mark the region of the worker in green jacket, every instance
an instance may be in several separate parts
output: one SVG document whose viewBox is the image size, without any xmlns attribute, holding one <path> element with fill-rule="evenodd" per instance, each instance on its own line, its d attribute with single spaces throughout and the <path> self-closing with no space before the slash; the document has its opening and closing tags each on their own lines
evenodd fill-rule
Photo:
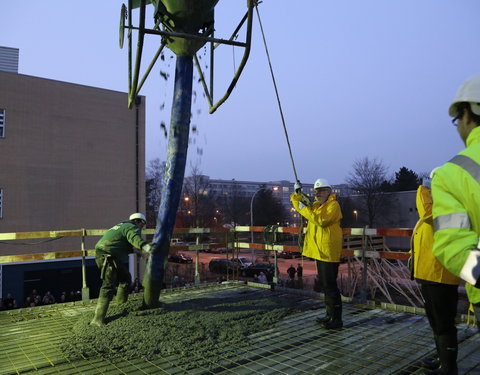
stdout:
<svg viewBox="0 0 480 375">
<path fill-rule="evenodd" d="M 125 303 L 128 299 L 129 288 L 131 284 L 131 276 L 128 270 L 128 255 L 135 250 L 140 253 L 150 253 L 152 247 L 141 236 L 141 229 L 145 226 L 146 222 L 145 216 L 140 213 L 135 213 L 129 216 L 129 220 L 118 224 L 108 230 L 98 242 L 95 247 L 96 253 L 96 263 L 101 272 L 102 283 L 94 317 L 90 324 L 98 326 L 103 326 L 105 317 L 111 300 L 115 294 L 115 290 L 117 287 L 116 301 L 119 303 Z"/>
<path fill-rule="evenodd" d="M 480 251 L 478 247 L 480 231 L 480 74 L 467 80 L 460 88 L 449 109 L 449 115 L 453 118 L 452 122 L 457 128 L 459 134 L 466 147 L 448 162 L 436 170 L 433 175 L 432 184 L 434 235 L 434 243 L 433 252 L 436 257 L 450 272 L 466 281 L 466 289 L 469 300 L 473 304 L 478 322 L 480 318 Z"/>
<path fill-rule="evenodd" d="M 295 193 L 291 194 L 290 199 L 295 210 L 308 220 L 308 224 L 302 255 L 316 260 L 317 276 L 325 295 L 326 316 L 315 320 L 329 330 L 343 328 L 341 295 L 337 285 L 337 278 L 342 248 L 343 233 L 340 224 L 342 217 L 341 209 L 331 186 L 326 179 L 319 178 L 314 182 L 315 200 L 311 205 L 304 197 L 299 183 L 294 184 Z"/>
</svg>

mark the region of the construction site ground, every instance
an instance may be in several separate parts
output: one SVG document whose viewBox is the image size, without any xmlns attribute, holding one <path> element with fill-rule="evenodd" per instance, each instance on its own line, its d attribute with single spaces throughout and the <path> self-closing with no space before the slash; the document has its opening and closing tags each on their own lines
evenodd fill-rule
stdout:
<svg viewBox="0 0 480 375">
<path fill-rule="evenodd" d="M 98 353 L 86 356 L 80 352 L 75 360 L 65 354 L 60 348 L 67 337 L 72 335 L 72 327 L 85 314 L 93 315 L 96 300 L 78 302 L 12 310 L 0 312 L 0 374 L 224 374 L 403 374 L 423 374 L 419 361 L 434 354 L 434 345 L 431 331 L 426 316 L 409 313 L 397 306 L 397 311 L 382 309 L 372 305 L 361 305 L 345 302 L 343 315 L 344 327 L 339 330 L 326 330 L 316 323 L 315 319 L 326 314 L 321 294 L 281 288 L 272 291 L 264 285 L 230 282 L 170 290 L 161 294 L 161 303 L 168 304 L 188 300 L 194 301 L 208 298 L 243 299 L 246 293 L 261 298 L 267 298 L 272 295 L 283 298 L 300 298 L 302 310 L 274 324 L 266 330 L 250 335 L 247 345 L 224 349 L 235 354 L 202 359 L 202 365 L 189 364 L 188 368 L 181 365 L 180 354 L 145 359 L 140 356 L 134 359 L 120 358 L 113 360 Z M 459 348 L 458 361 L 460 374 L 480 374 L 480 336 L 472 326 L 462 323 L 458 327 Z M 129 298 L 142 299 L 140 293 Z M 204 366 L 210 359 L 213 365 Z"/>
</svg>

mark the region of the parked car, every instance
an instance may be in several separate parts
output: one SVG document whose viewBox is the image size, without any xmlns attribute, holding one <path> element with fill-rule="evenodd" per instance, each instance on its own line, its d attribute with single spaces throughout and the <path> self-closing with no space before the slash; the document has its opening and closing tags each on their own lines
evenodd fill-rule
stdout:
<svg viewBox="0 0 480 375">
<path fill-rule="evenodd" d="M 192 257 L 190 255 L 183 253 L 177 253 L 169 256 L 169 262 L 180 263 L 192 263 L 193 261 Z"/>
<path fill-rule="evenodd" d="M 243 270 L 251 265 L 252 265 L 252 260 L 246 257 L 239 257 L 237 258 L 232 258 L 231 261 L 238 264 L 240 269 Z"/>
<path fill-rule="evenodd" d="M 249 277 L 253 277 L 256 275 L 258 276 L 262 271 L 266 276 L 268 281 L 272 281 L 275 273 L 275 265 L 272 263 L 266 263 L 258 262 L 252 264 L 244 270 L 244 272 L 245 276 Z"/>
<path fill-rule="evenodd" d="M 290 259 L 294 259 L 298 256 L 299 257 L 301 256 L 300 252 L 286 251 L 281 251 L 277 252 L 277 258 Z"/>
<path fill-rule="evenodd" d="M 181 240 L 183 239 L 177 238 L 172 238 L 171 241 L 171 245 L 174 246 L 183 246 L 187 245 L 187 243 L 183 241 Z"/>
<path fill-rule="evenodd" d="M 217 273 L 227 273 L 227 271 L 232 272 L 235 270 L 239 269 L 239 264 L 231 261 L 231 260 L 224 258 L 212 258 L 209 263 L 209 268 L 210 272 Z"/>
</svg>

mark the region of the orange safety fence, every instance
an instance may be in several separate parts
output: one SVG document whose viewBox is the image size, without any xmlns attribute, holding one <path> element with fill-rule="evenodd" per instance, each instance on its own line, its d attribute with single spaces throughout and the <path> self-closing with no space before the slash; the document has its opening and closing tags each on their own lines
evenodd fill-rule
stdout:
<svg viewBox="0 0 480 375">
<path fill-rule="evenodd" d="M 395 251 L 386 251 L 381 244 L 387 236 L 404 237 L 410 237 L 413 229 L 403 228 L 343 228 L 344 242 L 343 257 L 354 256 L 363 256 L 372 258 L 408 260 L 409 254 L 405 252 Z M 221 227 L 203 228 L 175 228 L 173 234 L 178 235 L 225 234 L 228 238 L 222 243 L 205 243 L 172 245 L 171 248 L 175 250 L 204 250 L 217 247 L 227 242 L 236 248 L 290 252 L 300 252 L 300 247 L 296 245 L 276 243 L 261 243 L 241 242 L 236 239 L 239 233 L 253 232 L 261 233 L 270 228 L 261 226 L 237 226 L 230 228 Z M 103 235 L 108 229 L 80 229 L 76 230 L 42 231 L 32 232 L 0 233 L 0 241 L 13 241 L 23 239 L 35 239 L 69 237 L 79 237 L 83 244 L 86 237 L 98 237 Z M 6 263 L 70 258 L 95 255 L 95 250 L 91 249 L 75 251 L 60 251 L 29 254 L 12 255 L 0 256 L 0 264 Z M 274 227 L 274 232 L 295 235 L 300 235 L 300 227 Z M 373 251 L 368 239 L 375 237 L 381 237 L 382 239 L 374 242 Z M 156 229 L 144 229 L 142 233 L 146 235 L 153 235 Z"/>
</svg>

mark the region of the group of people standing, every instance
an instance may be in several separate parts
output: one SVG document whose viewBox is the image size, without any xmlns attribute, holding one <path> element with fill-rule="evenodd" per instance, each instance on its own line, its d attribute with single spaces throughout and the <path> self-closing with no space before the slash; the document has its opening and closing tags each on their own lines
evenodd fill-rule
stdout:
<svg viewBox="0 0 480 375">
<path fill-rule="evenodd" d="M 420 219 L 413 230 L 411 255 L 413 276 L 421 285 L 427 317 L 433 332 L 437 356 L 422 362 L 426 374 L 458 374 L 457 361 L 458 342 L 455 319 L 457 310 L 459 279 L 465 280 L 468 298 L 472 305 L 478 323 L 480 319 L 480 163 L 480 74 L 469 79 L 461 86 L 449 108 L 449 113 L 466 148 L 441 167 L 435 169 L 417 190 L 416 204 Z M 297 182 L 294 193 L 290 197 L 293 206 L 308 222 L 303 251 L 303 255 L 316 260 L 318 277 L 325 294 L 326 316 L 316 320 L 329 330 L 343 327 L 341 298 L 336 281 L 342 246 L 341 209 L 327 181 L 319 178 L 314 184 L 315 200 L 312 204 L 301 190 L 301 185 Z"/>
<path fill-rule="evenodd" d="M 478 320 L 480 320 L 480 251 L 478 247 L 480 230 L 480 75 L 467 80 L 460 88 L 449 109 L 449 113 L 466 148 L 432 174 L 432 181 L 426 179 L 417 192 L 416 203 L 420 218 L 414 230 L 412 252 L 414 276 L 421 285 L 427 316 L 433 332 L 438 356 L 431 361 L 425 361 L 426 372 L 433 374 L 457 374 L 457 342 L 455 320 L 458 296 L 457 289 L 460 278 L 466 281 L 466 290 Z M 293 206 L 308 222 L 302 255 L 316 260 L 317 277 L 325 294 L 326 315 L 316 321 L 328 330 L 343 328 L 341 295 L 336 281 L 341 257 L 343 233 L 340 224 L 342 217 L 341 208 L 327 180 L 320 178 L 314 182 L 315 199 L 312 203 L 303 192 L 299 181 L 295 185 L 295 191 L 290 197 Z M 123 263 L 134 247 L 148 254 L 152 247 L 141 238 L 141 231 L 146 221 L 143 214 L 137 213 L 130 216 L 129 220 L 115 226 L 108 231 L 96 245 L 96 262 L 101 271 L 102 285 L 92 325 L 102 326 L 109 304 L 113 297 L 117 286 L 117 301 L 121 303 L 127 300 L 127 288 L 131 281 L 131 277 Z M 294 277 L 296 271 L 292 266 L 289 275 Z"/>
</svg>

